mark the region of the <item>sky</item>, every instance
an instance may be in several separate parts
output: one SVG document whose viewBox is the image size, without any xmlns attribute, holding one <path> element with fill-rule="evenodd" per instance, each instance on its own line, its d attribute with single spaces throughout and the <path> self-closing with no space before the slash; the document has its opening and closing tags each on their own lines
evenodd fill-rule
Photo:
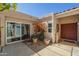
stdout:
<svg viewBox="0 0 79 59">
<path fill-rule="evenodd" d="M 55 13 L 62 12 L 65 10 L 70 9 L 75 7 L 79 7 L 79 3 L 71 3 L 73 4 L 69 3 L 70 4 L 66 3 L 21 3 L 17 4 L 17 11 L 27 14 L 38 17 L 41 17 L 47 15 L 51 13 Z"/>
</svg>

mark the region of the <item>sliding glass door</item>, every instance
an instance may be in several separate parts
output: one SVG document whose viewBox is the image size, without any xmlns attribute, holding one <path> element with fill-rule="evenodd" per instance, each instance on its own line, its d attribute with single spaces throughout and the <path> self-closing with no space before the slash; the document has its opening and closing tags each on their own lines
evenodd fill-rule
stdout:
<svg viewBox="0 0 79 59">
<path fill-rule="evenodd" d="M 22 40 L 24 40 L 30 38 L 30 25 L 28 24 L 22 24 L 22 32 L 21 30 L 22 34 Z"/>
<path fill-rule="evenodd" d="M 30 38 L 30 25 L 28 24 L 23 24 L 10 22 L 7 22 L 7 34 L 6 32 L 7 35 L 6 40 L 7 38 L 7 43 L 16 42 L 17 41 L 24 40 L 28 38 Z"/>
</svg>

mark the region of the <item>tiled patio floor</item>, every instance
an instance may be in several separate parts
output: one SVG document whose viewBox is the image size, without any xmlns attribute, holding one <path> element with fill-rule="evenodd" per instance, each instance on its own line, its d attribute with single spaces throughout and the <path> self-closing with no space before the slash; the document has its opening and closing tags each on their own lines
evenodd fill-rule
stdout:
<svg viewBox="0 0 79 59">
<path fill-rule="evenodd" d="M 20 43 L 11 44 L 7 46 L 5 46 L 2 53 L 0 53 L 0 56 L 70 56 L 71 54 L 72 46 L 73 48 L 73 55 L 75 55 L 79 56 L 79 47 L 76 46 L 72 44 L 66 43 L 65 42 L 63 43 L 54 44 L 47 46 L 43 46 L 44 47 L 41 46 L 40 46 L 40 50 L 37 46 L 33 46 L 36 48 L 34 49 L 38 49 L 36 51 L 30 48 L 26 45 L 25 44 L 20 42 Z M 41 48 L 42 47 L 42 50 Z"/>
</svg>

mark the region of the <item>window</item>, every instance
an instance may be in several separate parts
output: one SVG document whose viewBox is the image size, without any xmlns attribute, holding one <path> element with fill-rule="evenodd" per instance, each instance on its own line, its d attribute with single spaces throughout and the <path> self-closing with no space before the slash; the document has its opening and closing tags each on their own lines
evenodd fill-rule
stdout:
<svg viewBox="0 0 79 59">
<path fill-rule="evenodd" d="M 48 27 L 52 27 L 52 23 L 48 23 Z"/>
<path fill-rule="evenodd" d="M 52 23 L 48 23 L 48 32 L 50 32 L 51 34 L 52 30 Z"/>
</svg>

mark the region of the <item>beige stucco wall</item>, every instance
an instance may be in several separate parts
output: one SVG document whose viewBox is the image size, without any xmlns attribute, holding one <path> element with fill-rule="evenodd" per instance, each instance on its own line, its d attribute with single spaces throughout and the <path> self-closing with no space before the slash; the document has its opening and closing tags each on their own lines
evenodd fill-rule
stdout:
<svg viewBox="0 0 79 59">
<path fill-rule="evenodd" d="M 22 19 L 26 19 L 30 21 L 37 21 L 38 18 L 33 16 L 29 15 L 16 11 L 17 12 L 11 11 L 5 11 L 0 14 L 3 14 L 5 16 L 15 18 Z"/>
<path fill-rule="evenodd" d="M 75 16 L 70 16 L 58 19 L 58 23 L 61 24 L 70 23 L 74 23 L 78 22 L 78 16 L 77 15 Z"/>
<path fill-rule="evenodd" d="M 12 22 L 25 24 L 30 24 L 30 36 L 33 32 L 33 28 L 32 23 L 34 23 L 36 21 L 36 17 L 34 21 L 33 19 L 35 18 L 25 17 L 25 15 L 18 14 L 14 13 L 9 13 L 11 14 L 6 15 L 8 14 L 0 14 L 1 18 L 0 17 L 1 23 L 0 21 L 1 27 L 1 46 L 4 46 L 6 43 L 6 22 Z M 27 16 L 27 15 L 26 14 L 26 16 Z M 24 17 L 24 18 L 23 19 L 23 17 Z"/>
<path fill-rule="evenodd" d="M 76 15 L 72 16 L 64 17 L 56 20 L 59 20 L 57 22 L 59 25 L 59 39 L 61 39 L 60 35 L 61 33 L 61 24 L 74 23 L 78 23 L 79 22 L 78 19 L 78 15 Z M 79 36 L 78 35 L 77 37 L 78 41 L 79 40 Z M 79 26 L 77 27 L 78 29 L 79 27 Z M 79 33 L 76 34 L 78 34 L 79 35 Z M 78 30 L 78 32 L 79 32 L 79 31 Z"/>
<path fill-rule="evenodd" d="M 4 15 L 0 14 L 1 19 L 0 17 L 0 19 L 1 23 L 0 21 L 1 25 L 1 46 L 4 46 L 5 41 L 4 43 L 5 35 L 5 19 Z"/>
</svg>

